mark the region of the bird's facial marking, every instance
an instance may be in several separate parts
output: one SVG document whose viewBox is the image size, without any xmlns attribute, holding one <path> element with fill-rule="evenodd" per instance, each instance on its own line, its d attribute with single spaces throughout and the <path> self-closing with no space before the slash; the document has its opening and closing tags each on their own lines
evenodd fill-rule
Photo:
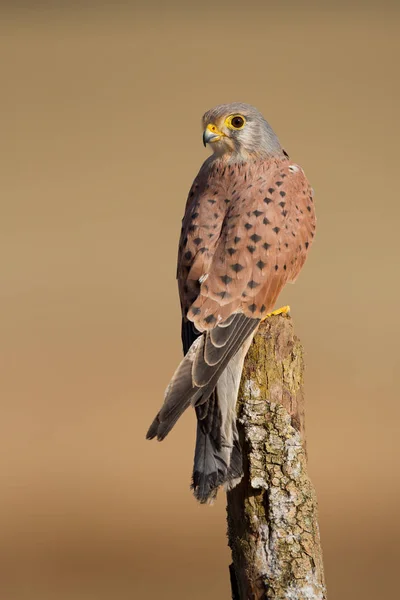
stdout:
<svg viewBox="0 0 400 600">
<path fill-rule="evenodd" d="M 243 115 L 239 114 L 233 114 L 228 116 L 225 120 L 225 124 L 227 128 L 236 131 L 244 128 L 246 124 L 246 119 Z"/>
<path fill-rule="evenodd" d="M 220 141 L 223 136 L 224 138 L 226 134 L 221 131 L 215 124 L 211 123 L 209 123 L 206 127 L 203 134 L 203 143 L 205 147 L 207 143 L 214 143 Z"/>
<path fill-rule="evenodd" d="M 235 137 L 233 132 L 238 132 L 246 126 L 247 120 L 242 114 L 234 113 L 224 117 L 225 116 L 218 117 L 215 121 L 205 124 L 205 129 L 203 135 L 203 143 L 205 147 L 208 144 L 215 144 L 214 151 L 218 152 L 223 151 L 233 151 L 235 148 L 234 142 L 232 138 Z M 230 134 L 232 131 L 232 137 Z"/>
<path fill-rule="evenodd" d="M 227 161 L 237 158 L 244 162 L 250 157 L 255 158 L 272 156 L 276 154 L 281 156 L 282 150 L 278 139 L 270 126 L 256 108 L 242 103 L 233 103 L 218 105 L 205 113 L 202 120 L 205 138 L 210 137 L 214 134 L 212 148 L 215 155 L 226 155 Z M 213 132 L 206 129 L 211 126 L 217 128 Z"/>
</svg>

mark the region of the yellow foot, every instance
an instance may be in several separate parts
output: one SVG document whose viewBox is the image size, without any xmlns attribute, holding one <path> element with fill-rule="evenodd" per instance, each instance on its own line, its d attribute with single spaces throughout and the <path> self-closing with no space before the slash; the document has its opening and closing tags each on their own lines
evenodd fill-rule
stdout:
<svg viewBox="0 0 400 600">
<path fill-rule="evenodd" d="M 267 314 L 266 316 L 261 319 L 261 321 L 263 321 L 272 316 L 274 316 L 282 314 L 289 314 L 290 312 L 290 307 L 291 306 L 288 305 L 284 306 Z"/>
</svg>

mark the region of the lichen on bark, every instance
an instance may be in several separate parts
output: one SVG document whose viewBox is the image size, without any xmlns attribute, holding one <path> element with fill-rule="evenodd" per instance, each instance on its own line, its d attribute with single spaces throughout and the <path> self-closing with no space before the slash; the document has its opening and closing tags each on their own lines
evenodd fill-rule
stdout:
<svg viewBox="0 0 400 600">
<path fill-rule="evenodd" d="M 260 326 L 246 357 L 238 399 L 238 412 L 239 432 L 243 449 L 245 474 L 241 483 L 228 494 L 228 534 L 233 560 L 231 571 L 233 575 L 232 592 L 235 600 L 256 600 L 267 598 L 278 600 L 324 600 L 326 596 L 317 513 L 317 504 L 315 492 L 307 473 L 304 422 L 303 374 L 304 368 L 303 350 L 300 341 L 295 337 L 291 319 L 285 316 L 271 317 Z"/>
</svg>

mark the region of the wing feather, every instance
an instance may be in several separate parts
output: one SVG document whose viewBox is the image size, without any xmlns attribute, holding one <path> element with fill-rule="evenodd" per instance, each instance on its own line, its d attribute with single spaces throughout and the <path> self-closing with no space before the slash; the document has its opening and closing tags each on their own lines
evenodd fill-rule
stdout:
<svg viewBox="0 0 400 600">
<path fill-rule="evenodd" d="M 194 322 L 199 330 L 210 330 L 220 325 L 235 312 L 241 312 L 250 318 L 260 318 L 272 309 L 285 282 L 295 279 L 304 262 L 314 236 L 315 220 L 312 192 L 302 169 L 285 159 L 257 162 L 246 175 L 243 169 L 235 172 L 235 191 L 228 186 L 222 191 L 227 201 L 225 214 L 220 216 L 218 240 L 203 265 L 204 271 L 200 277 L 198 295 L 192 303 L 186 302 L 187 317 Z M 257 181 L 257 186 L 249 182 Z"/>
<path fill-rule="evenodd" d="M 163 439 L 189 404 L 196 406 L 198 418 L 209 428 L 216 420 L 218 402 L 214 393 L 218 379 L 232 358 L 255 331 L 261 318 L 272 309 L 283 286 L 297 277 L 314 237 L 315 217 L 312 191 L 301 168 L 282 157 L 243 166 L 238 164 L 218 172 L 212 162 L 205 163 L 190 192 L 182 225 L 177 274 L 183 315 L 182 338 L 186 355 L 174 375 L 166 392 L 164 404 L 149 430 L 148 436 Z"/>
</svg>

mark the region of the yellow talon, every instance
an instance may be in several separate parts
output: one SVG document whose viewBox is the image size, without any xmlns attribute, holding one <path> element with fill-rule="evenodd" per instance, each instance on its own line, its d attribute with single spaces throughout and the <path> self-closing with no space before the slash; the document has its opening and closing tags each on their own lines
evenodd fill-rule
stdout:
<svg viewBox="0 0 400 600">
<path fill-rule="evenodd" d="M 288 305 L 286 305 L 269 313 L 264 317 L 260 320 L 263 321 L 272 316 L 274 316 L 282 314 L 289 314 L 290 312 L 290 306 Z"/>
</svg>

